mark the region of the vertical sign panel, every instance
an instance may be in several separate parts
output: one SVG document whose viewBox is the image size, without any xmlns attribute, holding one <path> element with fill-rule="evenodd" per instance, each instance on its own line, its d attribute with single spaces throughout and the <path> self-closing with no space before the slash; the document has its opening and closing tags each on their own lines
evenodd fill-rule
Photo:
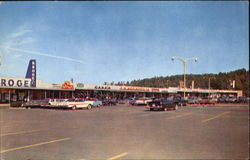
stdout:
<svg viewBox="0 0 250 160">
<path fill-rule="evenodd" d="M 26 78 L 30 78 L 31 79 L 31 83 L 30 86 L 32 87 L 36 87 L 36 60 L 32 59 L 33 60 L 30 60 L 26 75 L 25 79 Z"/>
</svg>

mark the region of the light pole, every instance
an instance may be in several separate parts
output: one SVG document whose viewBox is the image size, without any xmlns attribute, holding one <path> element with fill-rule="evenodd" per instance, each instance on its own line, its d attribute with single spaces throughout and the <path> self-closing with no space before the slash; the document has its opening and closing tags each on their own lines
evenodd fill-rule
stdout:
<svg viewBox="0 0 250 160">
<path fill-rule="evenodd" d="M 209 77 L 209 81 L 208 86 L 209 91 L 210 92 L 211 87 L 211 79 L 215 79 L 215 77 Z M 209 92 L 209 96 L 210 96 L 210 93 Z"/>
<path fill-rule="evenodd" d="M 209 83 L 208 88 L 210 91 L 211 87 L 211 79 L 215 79 L 215 77 L 209 77 Z"/>
<path fill-rule="evenodd" d="M 198 60 L 198 58 L 191 58 L 183 59 L 179 57 L 174 57 L 173 55 L 172 60 L 178 59 L 176 60 L 179 60 L 183 63 L 184 67 L 184 97 L 185 99 L 186 85 L 186 63 L 189 61 L 194 60 L 196 63 Z"/>
</svg>

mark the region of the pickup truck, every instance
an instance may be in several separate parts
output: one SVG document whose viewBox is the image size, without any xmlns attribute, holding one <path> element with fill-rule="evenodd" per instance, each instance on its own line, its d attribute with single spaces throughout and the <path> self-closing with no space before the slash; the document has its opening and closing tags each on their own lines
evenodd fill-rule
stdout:
<svg viewBox="0 0 250 160">
<path fill-rule="evenodd" d="M 172 110 L 177 110 L 179 106 L 181 106 L 183 102 L 179 102 L 181 101 L 178 99 L 174 99 L 176 98 L 168 97 L 170 98 L 162 99 L 156 99 L 150 102 L 148 102 L 148 106 L 147 109 L 148 107 L 150 111 L 155 110 L 165 110 L 163 111 Z"/>
</svg>

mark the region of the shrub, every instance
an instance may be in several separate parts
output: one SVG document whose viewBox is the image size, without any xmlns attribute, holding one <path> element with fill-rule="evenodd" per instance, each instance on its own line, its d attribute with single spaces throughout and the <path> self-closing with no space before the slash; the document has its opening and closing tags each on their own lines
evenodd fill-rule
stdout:
<svg viewBox="0 0 250 160">
<path fill-rule="evenodd" d="M 11 102 L 10 105 L 10 107 L 21 107 L 22 105 L 22 101 L 14 101 L 16 102 Z"/>
</svg>

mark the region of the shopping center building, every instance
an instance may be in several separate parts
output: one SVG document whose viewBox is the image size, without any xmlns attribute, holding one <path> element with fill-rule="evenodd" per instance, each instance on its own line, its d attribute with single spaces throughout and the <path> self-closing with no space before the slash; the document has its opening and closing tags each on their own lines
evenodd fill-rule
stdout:
<svg viewBox="0 0 250 160">
<path fill-rule="evenodd" d="M 66 81 L 62 84 L 56 84 L 46 83 L 40 80 L 36 80 L 36 60 L 30 60 L 27 72 L 25 78 L 7 77 L 0 77 L 0 103 L 8 103 L 14 101 L 18 101 L 23 100 L 27 101 L 36 99 L 55 98 L 76 98 L 95 97 L 99 99 L 110 98 L 115 98 L 120 100 L 135 97 L 165 97 L 176 94 L 183 95 L 184 91 L 184 88 L 176 87 L 160 88 L 148 87 L 144 87 L 117 85 L 104 85 L 94 84 L 74 83 L 71 81 Z M 238 90 L 216 90 L 212 89 L 186 88 L 185 91 L 187 96 L 206 96 L 210 95 L 217 96 L 224 96 L 222 95 L 231 96 L 242 96 L 242 91 Z"/>
</svg>

